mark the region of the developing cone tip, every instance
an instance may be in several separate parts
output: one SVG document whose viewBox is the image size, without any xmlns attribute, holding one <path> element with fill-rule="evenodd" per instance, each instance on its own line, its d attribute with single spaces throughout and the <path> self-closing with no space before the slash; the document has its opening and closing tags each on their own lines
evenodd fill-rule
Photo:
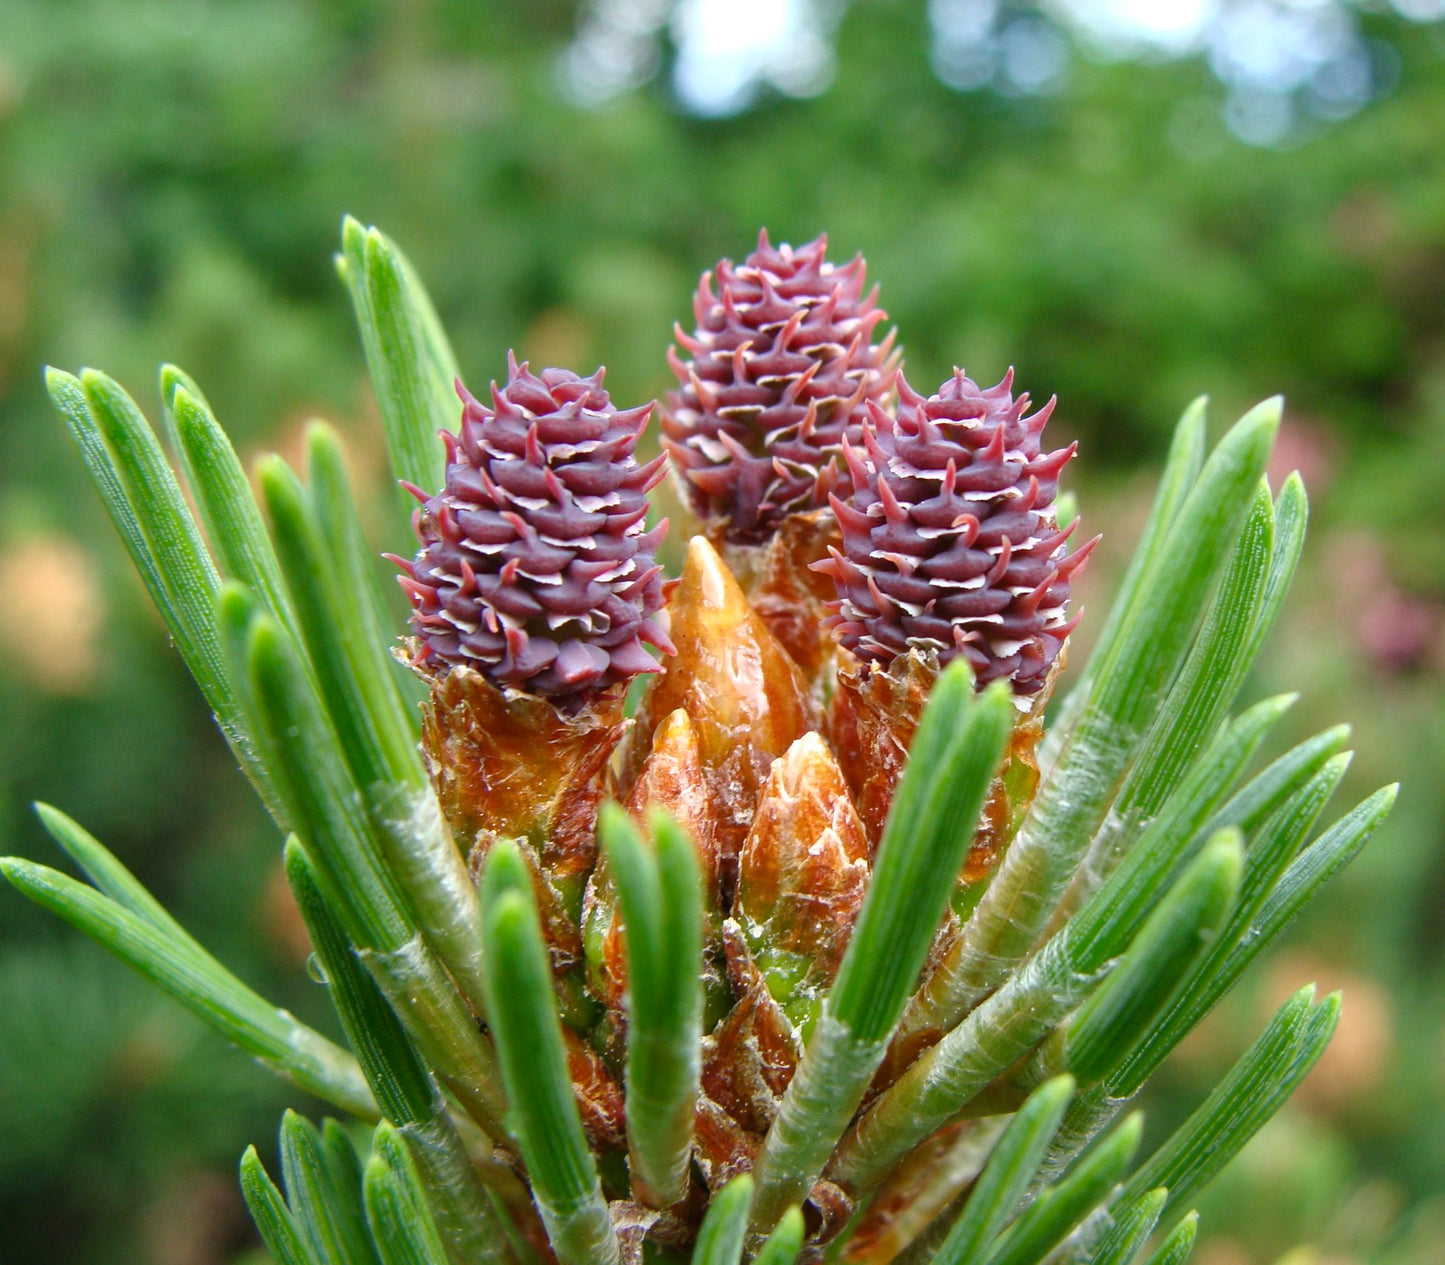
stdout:
<svg viewBox="0 0 1445 1265">
<path fill-rule="evenodd" d="M 633 453 L 653 406 L 617 410 L 602 384 L 602 369 L 587 378 L 553 367 L 535 375 L 509 355 L 507 383 L 492 386 L 490 407 L 457 385 L 464 406 L 457 434 L 443 433 L 448 455 L 444 488 L 433 497 L 412 488 L 422 503 L 413 518 L 421 548 L 412 562 L 397 559 L 413 610 L 411 622 L 419 638 L 421 661 L 473 667 L 494 684 L 559 699 L 592 693 L 659 668 L 646 646 L 671 654 L 671 644 L 657 616 L 663 604 L 662 573 L 654 558 L 667 523 L 646 529 L 647 493 L 663 475 L 662 458 L 641 465 Z"/>
<path fill-rule="evenodd" d="M 695 331 L 689 335 L 678 325 L 668 361 L 680 385 L 667 399 L 662 425 L 664 443 L 692 509 L 705 520 L 722 520 L 729 541 L 755 544 L 769 537 L 787 515 L 825 506 L 828 490 L 841 472 L 842 440 L 860 435 L 867 404 L 889 400 L 898 364 L 892 332 L 873 342 L 886 313 L 876 305 L 876 293 L 864 293 L 865 265 L 861 255 L 840 266 L 827 261 L 824 235 L 802 247 L 773 247 L 763 230 L 756 250 L 739 265 L 725 259 L 702 277 L 694 299 Z"/>
<path fill-rule="evenodd" d="M 841 530 L 842 545 L 814 567 L 832 576 L 839 594 L 829 621 L 843 647 L 860 660 L 886 667 L 896 656 L 914 651 L 936 652 L 942 665 L 965 656 L 980 686 L 1008 678 L 1020 695 L 1041 690 L 1075 621 L 1065 613 L 1072 579 L 1085 563 L 1094 541 L 1069 555 L 1065 545 L 1074 528 L 1059 529 L 1054 505 L 1060 472 L 1074 454 L 1076 445 L 1045 453 L 1040 442 L 1054 399 L 1030 415 L 1028 394 L 1012 395 L 1012 370 L 994 387 L 982 389 L 960 369 L 933 396 L 922 397 L 899 374 L 899 405 L 895 414 L 871 403 L 860 441 L 843 440 L 852 493 L 829 498 Z"/>
</svg>

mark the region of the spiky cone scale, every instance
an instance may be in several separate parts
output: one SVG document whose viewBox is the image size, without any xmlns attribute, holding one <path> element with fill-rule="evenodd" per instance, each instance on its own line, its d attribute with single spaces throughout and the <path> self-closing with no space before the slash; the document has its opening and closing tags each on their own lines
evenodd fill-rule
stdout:
<svg viewBox="0 0 1445 1265">
<path fill-rule="evenodd" d="M 716 270 L 717 292 L 705 274 L 694 298 L 696 329 L 690 337 L 677 329 L 677 343 L 691 359 L 669 352 L 680 387 L 666 398 L 663 420 L 664 442 L 687 500 L 759 614 L 816 688 L 826 680 L 833 640 L 823 627 L 824 603 L 835 596 L 826 579 L 812 575 L 807 567 L 840 541 L 826 498 L 842 472 L 842 438 L 859 439 L 867 401 L 890 405 L 899 358 L 891 331 L 878 345 L 871 340 L 886 315 L 863 290 L 865 266 L 860 256 L 841 268 L 825 260 L 826 237 L 799 248 L 773 248 L 763 232 L 757 250 L 736 266 L 724 259 Z"/>
<path fill-rule="evenodd" d="M 834 579 L 838 594 L 830 621 L 843 647 L 862 662 L 886 666 L 912 650 L 935 651 L 942 667 L 956 657 L 966 657 L 980 686 L 1006 678 L 1018 696 L 1040 692 L 1074 623 L 1066 614 L 1070 579 L 1085 563 L 1093 542 L 1069 555 L 1065 546 L 1073 527 L 1060 531 L 1054 506 L 1060 472 L 1074 454 L 1076 445 L 1045 454 L 1040 441 L 1055 401 L 1028 415 L 1029 395 L 1012 396 L 1012 370 L 994 388 L 982 389 L 958 369 L 933 397 L 921 397 L 899 374 L 899 406 L 895 416 L 872 404 L 860 445 L 843 442 L 853 493 L 829 498 L 841 529 L 844 547 L 814 566 Z"/>
<path fill-rule="evenodd" d="M 602 370 L 587 378 L 556 368 L 536 374 L 509 355 L 506 384 L 492 383 L 490 407 L 457 386 L 464 406 L 456 435 L 446 433 L 445 486 L 433 497 L 413 488 L 422 502 L 413 519 L 420 546 L 414 561 L 397 560 L 412 607 L 412 662 L 432 685 L 422 737 L 442 806 L 455 831 L 474 851 L 498 836 L 529 838 L 536 846 L 540 871 L 575 904 L 595 856 L 595 810 L 611 755 L 621 735 L 623 695 L 633 677 L 658 670 L 645 645 L 672 650 L 656 617 L 665 599 L 654 551 L 666 524 L 646 530 L 647 492 L 663 476 L 660 462 L 640 464 L 633 453 L 652 406 L 618 411 L 602 385 Z M 553 950 L 578 955 L 575 944 Z"/>
<path fill-rule="evenodd" d="M 843 438 L 860 433 L 865 402 L 887 403 L 899 361 L 892 332 L 877 344 L 872 339 L 887 315 L 864 290 L 866 267 L 860 255 L 842 267 L 827 261 L 825 235 L 800 248 L 772 246 L 764 229 L 754 251 L 738 266 L 725 259 L 702 277 L 694 297 L 695 332 L 689 336 L 678 325 L 668 359 L 680 386 L 666 398 L 662 438 L 692 509 L 735 544 L 759 544 L 769 539 L 787 515 L 824 507 L 829 488 L 837 476 Z"/>
<path fill-rule="evenodd" d="M 473 667 L 494 684 L 553 699 L 566 708 L 581 708 L 598 692 L 658 669 L 645 646 L 669 653 L 672 647 L 655 617 L 664 603 L 661 570 L 654 557 L 667 523 L 646 530 L 647 492 L 663 477 L 662 458 L 640 465 L 633 452 L 653 406 L 618 411 L 602 385 L 602 369 L 587 378 L 557 368 L 536 375 L 509 354 L 507 383 L 491 387 L 492 406 L 484 405 L 457 383 L 464 409 L 456 436 L 444 432 L 448 455 L 444 488 L 433 496 L 412 488 L 422 503 L 413 520 L 422 547 L 412 562 L 396 559 L 413 608 L 411 621 L 419 639 L 419 661 Z"/>
</svg>

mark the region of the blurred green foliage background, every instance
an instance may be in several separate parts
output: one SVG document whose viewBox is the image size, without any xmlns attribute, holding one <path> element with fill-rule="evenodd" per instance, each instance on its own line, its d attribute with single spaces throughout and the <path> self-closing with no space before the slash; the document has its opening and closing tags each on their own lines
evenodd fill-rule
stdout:
<svg viewBox="0 0 1445 1265">
<path fill-rule="evenodd" d="M 357 475 L 374 483 L 378 545 L 402 541 L 381 472 L 379 428 L 331 255 L 343 211 L 380 225 L 407 249 L 434 295 L 474 386 L 504 372 L 506 350 L 585 371 L 603 359 L 620 402 L 656 397 L 671 382 L 662 354 L 701 268 L 747 252 L 760 225 L 793 242 L 826 230 L 838 256 L 865 251 L 919 386 L 931 389 L 956 360 L 982 381 L 1016 363 L 1024 388 L 1062 399 L 1052 433 L 1083 443 L 1072 473 L 1086 523 L 1107 533 L 1083 597 L 1100 610 L 1139 525 L 1170 426 L 1192 395 L 1211 391 L 1218 422 L 1276 390 L 1290 398 L 1278 472 L 1302 468 L 1315 504 L 1303 575 L 1253 692 L 1300 689 L 1294 732 L 1347 718 L 1356 725 L 1355 793 L 1398 777 L 1406 788 L 1387 831 L 1173 1063 L 1148 1101 L 1156 1129 L 1185 1112 L 1281 997 L 1309 978 L 1348 991 L 1342 1034 L 1295 1104 L 1248 1150 L 1208 1200 L 1201 1265 L 1445 1261 L 1445 619 L 1445 22 L 1429 0 L 1363 9 L 1323 0 L 1205 0 L 1167 5 L 895 0 L 771 4 L 646 0 L 0 0 L 0 849 L 53 860 L 27 804 L 53 800 L 104 838 L 226 963 L 313 1022 L 328 1024 L 278 872 L 278 840 L 234 768 L 127 565 L 41 388 L 40 364 L 102 366 L 143 398 L 162 359 L 195 374 L 245 453 L 293 447 L 305 419 L 324 414 L 352 436 Z M 232 1175 L 243 1144 L 270 1140 L 286 1091 L 14 893 L 0 893 L 0 1260 L 210 1265 L 254 1253 Z"/>
</svg>

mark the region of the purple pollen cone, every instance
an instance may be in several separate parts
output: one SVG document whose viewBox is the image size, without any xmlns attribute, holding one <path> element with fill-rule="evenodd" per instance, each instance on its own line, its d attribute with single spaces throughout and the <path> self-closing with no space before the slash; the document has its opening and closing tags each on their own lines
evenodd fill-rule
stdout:
<svg viewBox="0 0 1445 1265">
<path fill-rule="evenodd" d="M 852 498 L 831 497 L 844 545 L 813 567 L 832 576 L 839 596 L 829 620 L 844 647 L 860 659 L 886 668 L 895 657 L 915 649 L 937 651 L 941 663 L 966 655 L 980 685 L 1006 677 L 1020 696 L 1039 691 L 1077 619 L 1066 616 L 1071 579 L 1083 566 L 1096 541 L 1068 555 L 1065 544 L 1074 527 L 1059 531 L 1054 504 L 1061 470 L 1073 456 L 1076 445 L 1045 454 L 1040 437 L 1056 401 L 1052 400 L 1028 417 L 1029 396 L 1012 396 L 1013 370 L 996 386 L 983 390 L 959 369 L 933 396 L 924 399 L 899 376 L 900 399 L 896 417 L 873 405 L 859 445 L 845 441 L 845 455 L 853 486 Z"/>
<path fill-rule="evenodd" d="M 742 544 L 766 541 L 788 514 L 823 507 L 832 484 L 840 477 L 843 439 L 859 440 L 868 402 L 884 403 L 891 395 L 898 364 L 892 331 L 877 345 L 871 340 L 887 313 L 876 305 L 876 290 L 864 295 L 865 265 L 861 255 L 841 267 L 825 260 L 826 236 L 798 248 L 772 246 L 764 229 L 756 250 L 739 265 L 723 259 L 714 273 L 704 273 L 694 298 L 696 329 L 690 336 L 678 325 L 668 359 L 681 387 L 668 395 L 662 420 L 663 440 L 695 512 L 704 519 L 725 519 L 727 539 Z"/>
<path fill-rule="evenodd" d="M 535 375 L 509 353 L 507 384 L 491 386 L 491 408 L 456 384 L 464 407 L 457 435 L 442 431 L 448 454 L 444 489 L 435 496 L 410 488 L 422 503 L 412 518 L 422 547 L 413 562 L 393 558 L 405 573 L 398 578 L 413 604 L 411 623 L 422 644 L 418 659 L 472 667 L 492 683 L 558 699 L 586 694 L 659 668 L 645 644 L 671 654 L 674 648 L 655 617 L 664 604 L 663 579 L 654 554 L 668 524 L 646 531 L 647 493 L 662 478 L 664 457 L 640 466 L 633 453 L 653 405 L 617 411 L 602 385 L 603 369 L 586 378 L 553 367 Z"/>
</svg>

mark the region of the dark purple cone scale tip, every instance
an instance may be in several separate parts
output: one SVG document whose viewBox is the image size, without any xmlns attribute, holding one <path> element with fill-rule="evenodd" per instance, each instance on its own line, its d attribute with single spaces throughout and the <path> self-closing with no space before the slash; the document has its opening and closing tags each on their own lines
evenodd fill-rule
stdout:
<svg viewBox="0 0 1445 1265">
<path fill-rule="evenodd" d="M 738 266 L 724 259 L 713 273 L 704 274 L 694 298 L 696 331 L 690 336 L 678 326 L 668 360 L 681 386 L 667 397 L 662 424 L 664 442 L 696 514 L 706 519 L 725 519 L 728 539 L 740 544 L 765 541 L 788 514 L 823 507 L 833 483 L 841 476 L 842 439 L 859 440 L 868 402 L 883 403 L 891 394 L 898 364 L 891 332 L 877 345 L 872 340 L 886 314 L 876 303 L 876 292 L 864 295 L 865 266 L 861 256 L 840 267 L 825 260 L 826 236 L 799 248 L 771 246 L 765 230 L 755 251 Z"/>
<path fill-rule="evenodd" d="M 963 654 L 981 685 L 1006 677 L 1021 696 L 1041 689 L 1074 622 L 1066 614 L 1071 578 L 1082 568 L 1094 541 L 1067 555 L 1065 543 L 1073 529 L 1059 531 L 1054 505 L 1061 470 L 1074 454 L 1075 446 L 1044 454 L 1040 438 L 1055 401 L 1027 417 L 1028 395 L 1011 396 L 1012 370 L 996 387 L 981 389 L 958 369 L 935 396 L 924 399 L 899 378 L 900 399 L 896 417 L 873 405 L 861 445 L 846 443 L 846 458 L 854 489 L 850 498 L 832 497 L 844 546 L 814 568 L 832 575 L 839 593 L 830 621 L 845 648 L 864 661 L 884 666 L 911 649 L 936 650 L 943 664 Z"/>
<path fill-rule="evenodd" d="M 399 578 L 413 605 L 411 622 L 422 643 L 421 659 L 473 667 L 494 684 L 554 698 L 583 695 L 658 668 L 644 643 L 672 654 L 669 638 L 654 618 L 664 603 L 663 580 L 654 555 L 667 523 L 646 531 L 647 493 L 663 476 L 663 457 L 641 466 L 632 454 L 653 406 L 617 411 L 602 385 L 603 369 L 586 378 L 553 367 L 535 375 L 509 355 L 506 387 L 492 383 L 490 408 L 456 385 L 464 408 L 458 434 L 442 433 L 449 450 L 444 489 L 417 509 L 413 522 L 422 548 Z"/>
</svg>

